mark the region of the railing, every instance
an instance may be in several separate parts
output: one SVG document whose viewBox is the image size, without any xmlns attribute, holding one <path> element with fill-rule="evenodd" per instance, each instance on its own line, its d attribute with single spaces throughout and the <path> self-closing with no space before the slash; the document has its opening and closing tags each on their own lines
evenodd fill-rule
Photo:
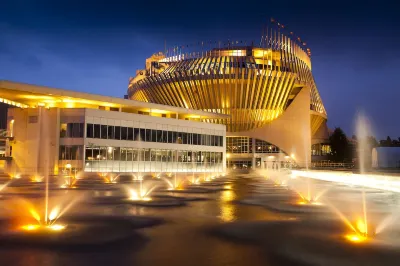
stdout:
<svg viewBox="0 0 400 266">
<path fill-rule="evenodd" d="M 325 161 L 322 161 L 318 162 L 312 162 L 311 164 L 311 168 L 341 168 L 350 169 L 355 167 L 354 163 L 338 162 Z"/>
</svg>

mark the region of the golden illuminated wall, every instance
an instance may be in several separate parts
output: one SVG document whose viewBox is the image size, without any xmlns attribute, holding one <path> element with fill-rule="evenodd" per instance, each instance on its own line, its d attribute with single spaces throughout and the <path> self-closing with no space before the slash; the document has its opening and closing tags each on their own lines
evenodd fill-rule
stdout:
<svg viewBox="0 0 400 266">
<path fill-rule="evenodd" d="M 306 53 L 289 39 L 282 39 L 282 45 L 279 49 L 265 48 L 214 50 L 203 53 L 199 56 L 185 55 L 169 58 L 165 58 L 159 63 L 163 65 L 163 71 L 139 80 L 132 80 L 128 89 L 130 99 L 201 110 L 230 115 L 230 119 L 207 119 L 208 122 L 227 124 L 227 132 L 239 132 L 261 127 L 278 118 L 287 108 L 303 87 L 307 87 L 310 92 L 310 109 L 326 118 L 326 113 L 315 84 L 311 71 L 311 62 Z"/>
</svg>

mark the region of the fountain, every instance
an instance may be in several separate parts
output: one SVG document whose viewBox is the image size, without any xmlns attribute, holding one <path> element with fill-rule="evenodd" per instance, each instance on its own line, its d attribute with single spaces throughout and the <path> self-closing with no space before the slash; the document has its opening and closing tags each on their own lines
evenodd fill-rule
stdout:
<svg viewBox="0 0 400 266">
<path fill-rule="evenodd" d="M 43 182 L 44 178 L 44 176 L 36 175 L 30 177 L 30 181 L 33 183 L 39 183 Z"/>
<path fill-rule="evenodd" d="M 168 191 L 178 191 L 185 190 L 185 186 L 186 180 L 181 178 L 177 178 L 176 172 L 174 175 L 173 181 L 172 181 L 167 178 L 163 178 L 163 179 L 166 183 L 168 186 Z"/>
</svg>

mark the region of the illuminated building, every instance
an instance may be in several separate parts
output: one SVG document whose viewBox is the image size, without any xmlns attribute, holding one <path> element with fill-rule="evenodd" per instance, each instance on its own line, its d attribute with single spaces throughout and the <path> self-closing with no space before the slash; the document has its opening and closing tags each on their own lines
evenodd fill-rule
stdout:
<svg viewBox="0 0 400 266">
<path fill-rule="evenodd" d="M 215 173 L 225 171 L 225 126 L 202 122 L 203 118 L 214 119 L 225 119 L 226 115 L 165 105 L 156 104 L 52 88 L 0 80 L 0 99 L 14 104 L 8 109 L 7 122 L 7 134 L 6 155 L 7 161 L 6 172 L 13 174 L 56 174 L 63 171 L 108 172 L 136 172 L 145 173 L 176 172 L 210 172 Z"/>
<path fill-rule="evenodd" d="M 245 45 L 235 42 L 223 43 L 203 42 L 194 48 L 187 46 L 174 47 L 173 52 L 169 50 L 155 54 L 146 60 L 146 69 L 137 71 L 135 77 L 130 79 L 128 90 L 129 99 L 230 115 L 228 119 L 212 118 L 204 118 L 203 121 L 226 125 L 227 129 L 227 151 L 230 155 L 228 162 L 233 166 L 279 167 L 294 160 L 299 165 L 305 166 L 311 159 L 311 146 L 326 142 L 327 134 L 326 122 L 327 115 L 312 75 L 309 49 L 303 49 L 303 45 L 282 34 L 279 30 L 272 29 L 264 36 L 258 47 Z"/>
</svg>

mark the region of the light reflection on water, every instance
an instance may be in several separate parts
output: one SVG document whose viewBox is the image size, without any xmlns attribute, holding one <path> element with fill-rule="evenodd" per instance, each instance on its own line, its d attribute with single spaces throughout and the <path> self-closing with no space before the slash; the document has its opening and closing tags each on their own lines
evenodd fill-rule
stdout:
<svg viewBox="0 0 400 266">
<path fill-rule="evenodd" d="M 168 265 L 178 266 L 183 265 L 207 265 L 211 266 L 228 265 L 239 266 L 250 265 L 269 265 L 265 259 L 265 253 L 258 251 L 255 247 L 224 240 L 206 233 L 208 226 L 235 221 L 262 219 L 275 219 L 277 215 L 256 206 L 239 205 L 233 202 L 249 196 L 252 192 L 246 184 L 249 180 L 240 179 L 232 185 L 232 189 L 204 195 L 209 200 L 194 202 L 188 202 L 188 206 L 176 208 L 149 208 L 129 205 L 113 206 L 105 206 L 81 205 L 73 212 L 78 213 L 113 215 L 117 214 L 126 215 L 146 215 L 166 218 L 166 224 L 137 231 L 147 237 L 148 241 L 135 248 L 123 248 L 111 246 L 104 250 L 99 251 L 95 249 L 89 253 L 85 252 L 44 250 L 40 249 L 0 250 L 0 265 L 32 266 L 69 265 L 81 266 L 85 265 L 151 265 L 155 266 Z M 101 192 L 96 195 L 119 196 L 119 191 Z M 176 196 L 184 196 L 183 193 Z"/>
<path fill-rule="evenodd" d="M 230 190 L 226 190 L 221 192 L 219 205 L 220 207 L 220 213 L 219 218 L 224 222 L 231 222 L 237 219 L 236 214 L 236 206 L 231 202 L 236 199 L 236 194 L 234 191 Z"/>
</svg>

